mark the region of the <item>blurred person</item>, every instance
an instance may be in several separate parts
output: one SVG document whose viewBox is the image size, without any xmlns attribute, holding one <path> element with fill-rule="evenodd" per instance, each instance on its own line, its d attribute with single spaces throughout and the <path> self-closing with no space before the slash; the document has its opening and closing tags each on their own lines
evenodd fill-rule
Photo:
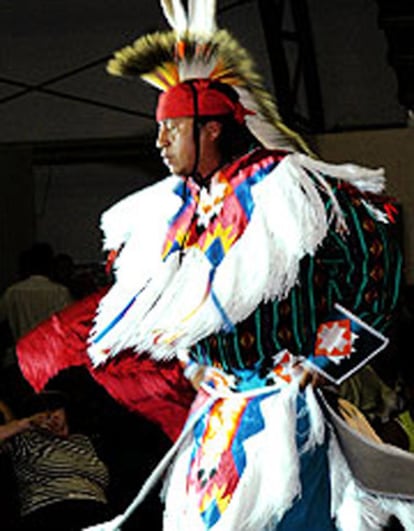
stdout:
<svg viewBox="0 0 414 531">
<path fill-rule="evenodd" d="M 403 386 L 404 406 L 398 411 L 386 422 L 377 430 L 384 441 L 407 451 L 414 453 L 414 383 L 412 378 L 408 373 L 403 381 Z"/>
<path fill-rule="evenodd" d="M 388 421 L 394 413 L 398 410 L 399 404 L 399 396 L 396 387 L 392 387 L 386 384 L 371 365 L 366 365 L 340 385 L 338 391 L 340 396 L 346 399 L 356 406 L 366 417 L 374 429 L 380 428 L 384 422 Z"/>
<path fill-rule="evenodd" d="M 52 279 L 57 282 L 65 286 L 66 286 L 69 290 L 75 274 L 76 268 L 73 258 L 67 253 L 58 253 L 54 256 L 53 260 Z"/>
<path fill-rule="evenodd" d="M 15 341 L 48 317 L 72 302 L 73 300 L 67 287 L 52 280 L 53 266 L 53 249 L 48 243 L 35 243 L 29 251 L 25 259 L 25 277 L 7 288 L 0 300 L 0 320 L 7 320 L 10 326 Z"/>
<path fill-rule="evenodd" d="M 98 286 L 92 270 L 87 267 L 77 266 L 70 255 L 66 253 L 59 253 L 54 257 L 53 280 L 64 285 L 69 289 L 70 293 L 74 300 L 79 300 L 98 290 Z"/>
<path fill-rule="evenodd" d="M 21 376 L 18 366 L 15 351 L 15 344 L 20 338 L 54 313 L 71 304 L 74 300 L 67 287 L 51 279 L 54 253 L 50 244 L 41 242 L 35 244 L 29 249 L 24 251 L 21 255 L 19 263 L 19 280 L 8 287 L 0 298 L 0 329 L 3 334 L 4 341 L 2 358 L 0 362 L 0 386 L 13 408 L 17 412 L 26 395 L 30 394 L 30 390 Z"/>
</svg>

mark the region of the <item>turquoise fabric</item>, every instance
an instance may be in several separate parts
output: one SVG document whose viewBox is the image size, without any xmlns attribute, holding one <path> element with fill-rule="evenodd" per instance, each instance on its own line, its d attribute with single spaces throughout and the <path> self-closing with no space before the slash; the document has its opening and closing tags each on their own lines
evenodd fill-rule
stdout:
<svg viewBox="0 0 414 531">
<path fill-rule="evenodd" d="M 328 448 L 328 440 L 323 444 L 300 455 L 300 478 L 302 491 L 300 496 L 290 510 L 286 513 L 281 521 L 275 524 L 274 531 L 333 531 L 337 529 L 330 513 L 330 507 L 331 501 L 329 471 L 327 452 Z M 303 396 L 299 394 L 297 402 L 297 433 L 296 438 L 298 447 L 300 452 L 306 442 L 309 431 L 309 413 Z"/>
</svg>

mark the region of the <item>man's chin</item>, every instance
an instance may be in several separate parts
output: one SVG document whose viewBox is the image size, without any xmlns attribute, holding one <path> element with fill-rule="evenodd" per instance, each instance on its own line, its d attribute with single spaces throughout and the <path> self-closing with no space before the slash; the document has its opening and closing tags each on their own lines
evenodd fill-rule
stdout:
<svg viewBox="0 0 414 531">
<path fill-rule="evenodd" d="M 162 160 L 164 165 L 166 166 L 170 173 L 174 173 L 174 165 L 171 163 L 169 159 L 163 157 Z"/>
</svg>

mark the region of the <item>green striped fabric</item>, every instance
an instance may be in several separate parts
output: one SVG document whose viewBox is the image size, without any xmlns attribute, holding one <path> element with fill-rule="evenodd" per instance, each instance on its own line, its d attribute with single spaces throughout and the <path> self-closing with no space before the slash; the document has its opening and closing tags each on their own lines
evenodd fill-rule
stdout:
<svg viewBox="0 0 414 531">
<path fill-rule="evenodd" d="M 271 358 L 277 352 L 285 348 L 296 355 L 306 355 L 311 347 L 313 337 L 320 322 L 327 317 L 336 301 L 347 308 L 378 330 L 386 334 L 392 323 L 392 315 L 398 301 L 403 265 L 401 245 L 401 229 L 398 217 L 395 222 L 383 223 L 364 205 L 361 193 L 349 184 L 331 180 L 330 184 L 342 209 L 350 232 L 340 235 L 331 227 L 322 245 L 313 256 L 307 256 L 301 261 L 298 282 L 285 299 L 263 303 L 245 320 L 237 324 L 231 332 L 213 334 L 199 342 L 192 350 L 192 356 L 200 363 L 222 367 L 226 371 L 260 366 L 265 371 L 271 364 Z M 383 196 L 365 197 L 382 212 L 389 199 Z M 326 197 L 326 208 L 329 213 L 330 203 Z"/>
</svg>

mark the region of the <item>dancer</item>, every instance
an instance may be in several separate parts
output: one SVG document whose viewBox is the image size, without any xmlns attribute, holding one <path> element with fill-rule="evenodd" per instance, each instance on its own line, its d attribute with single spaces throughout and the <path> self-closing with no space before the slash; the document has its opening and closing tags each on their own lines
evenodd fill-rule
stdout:
<svg viewBox="0 0 414 531">
<path fill-rule="evenodd" d="M 376 497 L 357 486 L 312 386 L 306 384 L 317 372 L 338 383 L 387 345 L 386 338 L 398 301 L 402 259 L 396 235 L 398 210 L 394 200 L 381 195 L 384 185 L 383 172 L 350 164 L 334 165 L 317 160 L 301 137 L 283 125 L 271 95 L 265 90 L 248 54 L 227 31 L 216 29 L 214 1 L 192 1 L 188 14 L 179 1 L 161 3 L 172 30 L 145 36 L 117 53 L 107 66 L 111 74 L 141 77 L 161 90 L 155 117 L 159 125 L 157 145 L 171 176 L 120 201 L 103 215 L 104 248 L 115 261 L 116 283 L 87 309 L 93 321 L 88 337 L 87 356 L 80 345 L 73 349 L 66 345 L 74 320 L 64 312 L 55 319 L 64 333 L 58 348 L 36 355 L 36 348 L 53 330 L 53 323 L 20 342 L 19 354 L 23 373 L 39 389 L 54 372 L 72 364 L 86 364 L 93 375 L 119 400 L 159 423 L 176 442 L 138 496 L 137 502 L 161 475 L 165 480 L 164 530 L 279 530 L 380 529 L 392 513 L 413 524 L 410 505 L 401 499 Z M 128 513 L 103 525 L 102 529 L 119 529 Z M 196 395 L 183 382 L 183 375 L 195 385 Z"/>
</svg>

